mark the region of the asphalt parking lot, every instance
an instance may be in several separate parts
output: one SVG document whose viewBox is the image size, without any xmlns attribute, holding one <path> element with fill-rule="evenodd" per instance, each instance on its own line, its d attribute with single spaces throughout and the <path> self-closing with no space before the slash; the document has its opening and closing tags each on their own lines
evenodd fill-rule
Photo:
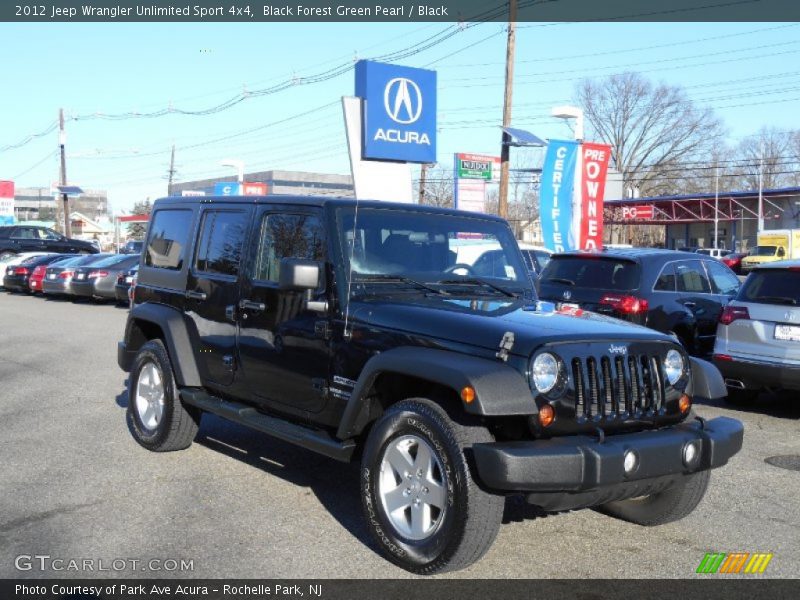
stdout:
<svg viewBox="0 0 800 600">
<path fill-rule="evenodd" d="M 0 294 L 0 577 L 90 577 L 98 573 L 15 568 L 19 555 L 45 555 L 60 559 L 91 559 L 109 564 L 116 559 L 192 560 L 192 571 L 148 572 L 130 567 L 104 572 L 101 576 L 146 576 L 315 578 L 319 577 L 394 578 L 410 576 L 381 558 L 372 548 L 360 515 L 357 466 L 337 463 L 206 414 L 196 443 L 185 452 L 153 454 L 134 443 L 126 424 L 125 374 L 116 366 L 116 342 L 121 338 L 127 310 L 111 306 Z M 800 560 L 800 512 L 797 508 L 800 473 L 767 465 L 764 459 L 777 455 L 800 455 L 800 399 L 788 397 L 763 397 L 755 409 L 734 410 L 720 404 L 697 406 L 698 413 L 704 417 L 732 416 L 745 422 L 744 449 L 727 466 L 713 473 L 710 490 L 698 510 L 685 520 L 653 529 L 622 523 L 589 510 L 542 516 L 516 502 L 507 502 L 505 523 L 494 546 L 483 560 L 464 571 L 447 576 L 463 578 L 691 578 L 706 552 L 772 552 L 774 556 L 763 576 L 795 578 Z"/>
</svg>

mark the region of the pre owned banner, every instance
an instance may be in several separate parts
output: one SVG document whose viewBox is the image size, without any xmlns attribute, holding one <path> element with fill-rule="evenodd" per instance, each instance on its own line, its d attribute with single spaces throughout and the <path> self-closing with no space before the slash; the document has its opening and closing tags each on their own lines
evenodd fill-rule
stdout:
<svg viewBox="0 0 800 600">
<path fill-rule="evenodd" d="M 572 209 L 576 162 L 578 155 L 579 143 L 574 141 L 550 140 L 544 160 L 540 188 L 540 213 L 544 246 L 556 252 L 562 252 L 576 248 L 572 232 Z"/>
<path fill-rule="evenodd" d="M 578 249 L 596 249 L 602 247 L 603 235 L 603 203 L 607 172 L 611 148 L 608 145 L 586 142 L 581 145 L 581 171 L 579 195 L 577 199 L 578 207 L 576 211 L 580 219 L 578 227 Z"/>
<path fill-rule="evenodd" d="M 15 223 L 14 212 L 14 202 L 15 190 L 13 181 L 0 181 L 0 226 L 5 225 L 11 225 Z"/>
</svg>

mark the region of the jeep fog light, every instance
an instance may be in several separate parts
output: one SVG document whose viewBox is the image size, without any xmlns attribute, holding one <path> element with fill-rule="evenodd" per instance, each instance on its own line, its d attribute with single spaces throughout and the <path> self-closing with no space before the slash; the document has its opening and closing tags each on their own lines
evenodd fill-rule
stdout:
<svg viewBox="0 0 800 600">
<path fill-rule="evenodd" d="M 638 465 L 638 457 L 635 451 L 631 450 L 625 451 L 624 458 L 623 467 L 626 475 L 630 475 L 637 469 Z"/>
<path fill-rule="evenodd" d="M 672 386 L 679 381 L 684 371 L 684 361 L 681 353 L 674 349 L 670 349 L 667 353 L 663 363 L 664 368 L 667 379 Z"/>
<path fill-rule="evenodd" d="M 549 404 L 545 404 L 539 409 L 538 418 L 540 423 L 542 427 L 546 427 L 550 426 L 553 422 L 555 418 L 555 412 L 553 406 Z"/>
<path fill-rule="evenodd" d="M 559 372 L 559 365 L 558 361 L 554 355 L 546 352 L 538 355 L 533 362 L 531 372 L 531 377 L 536 390 L 540 393 L 546 393 L 552 389 L 557 383 Z"/>
<path fill-rule="evenodd" d="M 685 466 L 690 467 L 694 466 L 697 462 L 699 458 L 700 454 L 699 448 L 697 442 L 688 442 L 684 447 L 682 452 L 683 456 L 683 462 Z"/>
</svg>

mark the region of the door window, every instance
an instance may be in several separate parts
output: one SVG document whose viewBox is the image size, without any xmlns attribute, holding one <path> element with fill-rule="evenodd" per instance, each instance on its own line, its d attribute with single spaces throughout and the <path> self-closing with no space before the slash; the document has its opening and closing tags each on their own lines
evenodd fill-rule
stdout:
<svg viewBox="0 0 800 600">
<path fill-rule="evenodd" d="M 37 230 L 39 238 L 48 241 L 59 241 L 62 237 L 57 233 L 50 229 L 41 229 Z"/>
<path fill-rule="evenodd" d="M 36 239 L 35 230 L 29 227 L 18 227 L 14 233 L 12 237 L 18 239 Z"/>
<path fill-rule="evenodd" d="M 280 261 L 284 258 L 292 258 L 322 261 L 324 256 L 323 230 L 320 220 L 316 215 L 286 214 L 271 213 L 264 216 L 260 227 L 259 240 L 253 271 L 253 279 L 262 281 L 277 282 L 279 278 Z"/>
<path fill-rule="evenodd" d="M 675 264 L 677 286 L 678 292 L 705 293 L 710 293 L 710 286 L 704 269 L 701 261 L 697 260 L 690 260 L 688 261 L 682 261 Z"/>
<path fill-rule="evenodd" d="M 654 286 L 654 291 L 672 292 L 676 291 L 676 281 L 675 268 L 673 263 L 665 265 Z"/>
<path fill-rule="evenodd" d="M 247 229 L 247 213 L 240 211 L 205 211 L 194 266 L 197 271 L 208 273 L 237 276 L 241 259 L 242 248 Z"/>
<path fill-rule="evenodd" d="M 740 282 L 737 276 L 726 267 L 720 263 L 715 261 L 707 261 L 706 266 L 715 293 L 732 296 L 736 294 L 740 286 Z"/>
</svg>

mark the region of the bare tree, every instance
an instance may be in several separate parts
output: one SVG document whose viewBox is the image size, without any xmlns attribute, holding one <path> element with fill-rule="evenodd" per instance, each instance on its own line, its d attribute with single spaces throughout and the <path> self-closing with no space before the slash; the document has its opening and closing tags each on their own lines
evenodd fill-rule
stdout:
<svg viewBox="0 0 800 600">
<path fill-rule="evenodd" d="M 655 85 L 638 73 L 627 72 L 599 80 L 585 80 L 577 85 L 576 100 L 583 109 L 590 133 L 586 139 L 594 138 L 612 145 L 612 166 L 622 173 L 624 188 L 637 188 L 642 196 L 672 193 L 680 190 L 681 175 L 687 162 L 703 161 L 720 142 L 724 133 L 721 121 L 709 109 L 696 106 L 681 87 L 662 84 Z"/>
<path fill-rule="evenodd" d="M 798 157 L 798 147 L 793 148 L 797 143 L 797 137 L 800 132 L 790 132 L 764 127 L 756 134 L 743 139 L 738 147 L 738 170 L 741 176 L 741 184 L 744 189 L 756 190 L 759 185 L 759 175 L 761 175 L 763 188 L 768 189 L 793 185 L 797 178 L 797 172 L 800 161 Z"/>
<path fill-rule="evenodd" d="M 432 168 L 427 170 L 423 199 L 423 204 L 432 206 L 452 208 L 454 204 L 453 185 L 453 175 L 452 171 L 441 168 Z M 413 192 L 415 198 L 419 196 L 419 189 L 420 181 L 415 179 Z"/>
</svg>

